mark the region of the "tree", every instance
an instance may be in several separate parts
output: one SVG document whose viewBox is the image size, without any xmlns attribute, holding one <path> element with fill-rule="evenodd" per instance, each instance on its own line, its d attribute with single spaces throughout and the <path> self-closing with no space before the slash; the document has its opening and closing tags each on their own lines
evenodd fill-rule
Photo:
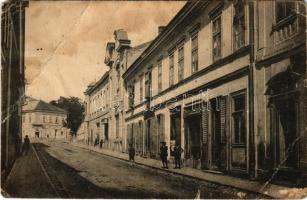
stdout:
<svg viewBox="0 0 307 200">
<path fill-rule="evenodd" d="M 67 111 L 68 112 L 67 119 L 67 127 L 74 133 L 72 134 L 76 134 L 77 131 L 83 120 L 84 116 L 84 111 L 85 109 L 83 103 L 82 103 L 80 98 L 76 97 L 71 97 L 67 98 L 65 97 L 61 97 L 57 100 L 53 100 L 49 103 L 63 109 Z"/>
</svg>

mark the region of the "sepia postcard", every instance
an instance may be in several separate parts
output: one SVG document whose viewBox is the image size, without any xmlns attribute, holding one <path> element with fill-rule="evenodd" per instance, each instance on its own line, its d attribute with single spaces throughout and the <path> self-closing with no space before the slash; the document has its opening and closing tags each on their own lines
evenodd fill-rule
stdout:
<svg viewBox="0 0 307 200">
<path fill-rule="evenodd" d="M 1 3 L 1 198 L 99 199 L 307 199 L 307 95 L 306 40 L 306 0 L 207 0 L 173 1 L 36 0 L 6 0 Z"/>
</svg>

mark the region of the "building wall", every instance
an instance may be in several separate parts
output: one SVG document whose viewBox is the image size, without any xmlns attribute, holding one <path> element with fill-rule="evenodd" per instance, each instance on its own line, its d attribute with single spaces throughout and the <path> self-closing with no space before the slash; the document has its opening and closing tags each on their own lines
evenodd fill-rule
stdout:
<svg viewBox="0 0 307 200">
<path fill-rule="evenodd" d="M 27 135 L 31 138 L 39 137 L 42 138 L 67 139 L 69 135 L 69 129 L 63 126 L 63 122 L 66 121 L 66 116 L 67 115 L 58 113 L 36 112 L 27 112 L 22 114 L 22 127 L 23 129 L 22 134 L 23 138 Z"/>
<path fill-rule="evenodd" d="M 180 132 L 181 147 L 185 149 L 185 136 L 186 132 L 185 128 L 188 122 L 185 119 L 185 111 L 187 107 L 192 101 L 209 102 L 209 100 L 222 96 L 229 100 L 227 110 L 230 108 L 232 94 L 244 90 L 247 104 L 249 93 L 249 89 L 248 72 L 250 67 L 249 40 L 249 4 L 245 4 L 244 10 L 245 22 L 245 44 L 239 49 L 234 49 L 233 45 L 232 32 L 234 13 L 234 8 L 232 3 L 225 3 L 217 13 L 221 12 L 221 58 L 213 62 L 212 49 L 213 38 L 212 33 L 212 19 L 210 15 L 214 9 L 218 7 L 220 2 L 210 2 L 207 6 L 200 6 L 195 10 L 195 15 L 187 17 L 173 30 L 169 37 L 165 37 L 164 41 L 151 52 L 137 68 L 132 75 L 126 78 L 126 85 L 135 84 L 135 107 L 126 109 L 126 124 L 128 141 L 131 141 L 131 136 L 139 135 L 139 130 L 136 125 L 141 120 L 145 127 L 148 120 L 152 123 L 156 123 L 158 115 L 163 114 L 164 121 L 163 130 L 159 129 L 159 125 L 154 125 L 149 131 L 153 138 L 159 138 L 155 142 L 154 146 L 159 146 L 160 141 L 165 141 L 170 148 L 174 144 L 171 140 L 171 109 L 177 106 L 181 106 L 179 113 L 181 123 L 179 128 Z M 249 169 L 249 155 L 248 151 L 249 145 L 249 126 L 246 119 L 246 143 L 244 148 L 236 147 L 229 147 L 232 145 L 231 118 L 229 114 L 225 119 L 227 122 L 227 159 L 226 164 L 227 170 L 236 170 L 233 163 L 244 161 L 243 165 L 243 173 L 247 173 Z M 140 84 L 143 84 L 143 96 L 145 96 L 145 89 L 144 80 L 138 78 L 149 71 L 152 73 L 152 88 L 150 101 L 146 103 L 140 101 Z M 191 68 L 191 55 L 192 47 L 191 40 L 196 31 L 198 35 L 198 71 L 193 74 Z M 207 159 L 208 166 L 203 166 L 199 163 L 193 163 L 192 159 L 187 159 L 185 163 L 196 168 L 204 168 L 213 169 L 212 162 L 212 143 L 210 138 L 209 142 L 205 150 L 208 154 Z M 184 48 L 184 81 L 178 81 L 178 49 L 182 44 Z M 174 86 L 169 85 L 169 55 L 174 54 Z M 158 61 L 162 58 L 162 91 L 158 92 Z M 147 109 L 148 103 L 154 112 L 154 117 L 145 120 L 143 113 L 148 111 Z M 143 149 L 142 155 L 158 158 L 155 154 L 159 151 L 159 147 L 148 153 Z M 208 136 L 200 136 L 209 138 L 213 135 L 210 128 L 208 130 Z M 142 129 L 144 139 L 147 137 L 146 127 Z M 169 158 L 172 158 L 170 153 L 171 149 L 169 149 Z M 245 113 L 249 112 L 248 105 Z M 181 158 L 186 158 L 184 153 Z M 129 102 L 128 97 L 125 102 Z M 202 131 L 206 127 L 201 127 Z M 134 142 L 139 139 L 133 139 Z M 212 115 L 210 110 L 209 115 Z"/>
<path fill-rule="evenodd" d="M 13 2 L 7 2 L 2 4 L 1 25 L 1 81 L 1 109 L 2 113 L 1 134 L 1 180 L 4 180 L 16 158 L 20 154 L 21 134 L 21 109 L 25 87 L 24 66 L 24 41 L 25 27 L 25 8 L 27 5 L 27 1 L 19 2 L 18 0 Z"/>
<path fill-rule="evenodd" d="M 275 157 L 274 152 L 276 153 L 276 142 L 278 139 L 273 133 L 274 123 L 272 123 L 272 115 L 270 95 L 268 95 L 269 82 L 277 75 L 287 71 L 291 71 L 301 75 L 294 89 L 300 95 L 294 98 L 298 105 L 298 128 L 297 133 L 292 133 L 298 137 L 298 143 L 297 147 L 301 150 L 297 151 L 298 157 L 298 166 L 304 174 L 306 171 L 306 160 L 307 153 L 306 148 L 306 102 L 306 86 L 304 86 L 304 80 L 306 80 L 306 66 L 305 62 L 306 58 L 306 44 L 305 31 L 306 27 L 305 20 L 305 9 L 304 2 L 298 1 L 293 1 L 293 13 L 279 22 L 277 18 L 277 3 L 274 1 L 260 1 L 255 3 L 255 31 L 255 37 L 257 42 L 255 42 L 255 54 L 256 64 L 254 76 L 255 103 L 254 108 L 256 112 L 255 119 L 256 146 L 257 150 L 256 163 L 259 170 L 259 177 L 272 169 Z"/>
</svg>

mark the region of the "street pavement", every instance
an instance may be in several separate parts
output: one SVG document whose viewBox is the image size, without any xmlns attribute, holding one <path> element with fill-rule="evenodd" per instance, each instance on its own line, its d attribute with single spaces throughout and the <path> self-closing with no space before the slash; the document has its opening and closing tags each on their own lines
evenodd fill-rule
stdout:
<svg viewBox="0 0 307 200">
<path fill-rule="evenodd" d="M 151 168 L 104 155 L 74 146 L 64 141 L 41 141 L 36 143 L 35 147 L 38 152 L 43 155 L 44 159 L 48 164 L 48 168 L 51 168 L 56 177 L 57 182 L 60 182 L 61 186 L 70 198 L 195 198 L 198 193 L 201 198 L 264 198 L 256 194 L 246 192 L 233 188 L 194 179 L 179 175 L 172 174 L 164 171 Z M 46 197 L 51 196 L 46 194 Z"/>
</svg>

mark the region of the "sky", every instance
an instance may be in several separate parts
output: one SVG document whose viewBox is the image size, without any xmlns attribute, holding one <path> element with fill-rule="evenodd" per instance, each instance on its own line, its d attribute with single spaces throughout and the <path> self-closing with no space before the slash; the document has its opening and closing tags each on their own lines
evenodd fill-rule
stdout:
<svg viewBox="0 0 307 200">
<path fill-rule="evenodd" d="M 106 43 L 110 41 L 114 41 L 114 30 L 118 29 L 122 29 L 126 30 L 133 46 L 152 40 L 158 35 L 158 26 L 163 26 L 167 24 L 183 6 L 185 2 L 179 1 L 144 1 L 132 2 L 122 1 L 118 2 L 112 1 L 30 1 L 29 6 L 26 10 L 26 23 L 25 56 L 26 78 L 27 82 L 26 89 L 26 95 L 47 101 L 58 99 L 61 95 L 66 97 L 73 96 L 84 99 L 84 92 L 88 84 L 98 79 L 109 69 L 104 63 L 104 59 Z"/>
</svg>

